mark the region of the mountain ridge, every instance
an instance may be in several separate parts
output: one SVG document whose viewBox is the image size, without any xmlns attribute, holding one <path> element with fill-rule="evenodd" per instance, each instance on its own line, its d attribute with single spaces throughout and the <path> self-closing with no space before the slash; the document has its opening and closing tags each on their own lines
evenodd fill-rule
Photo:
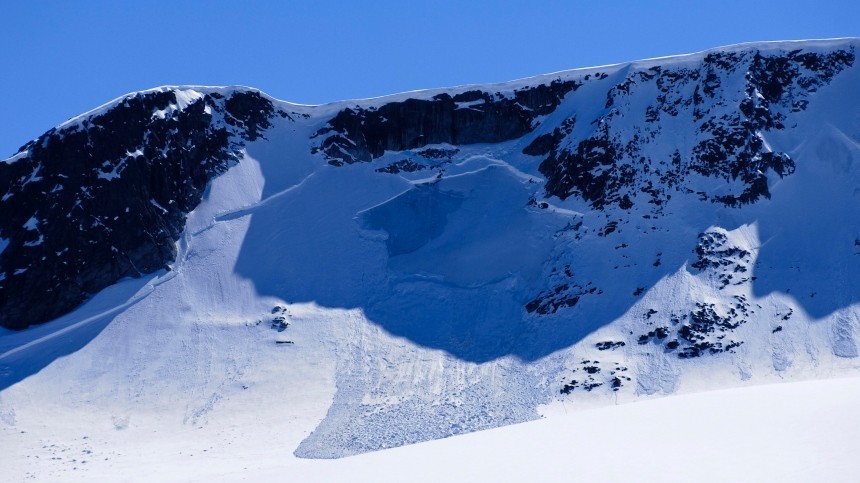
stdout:
<svg viewBox="0 0 860 483">
<path fill-rule="evenodd" d="M 210 139 L 216 132 L 222 139 L 209 142 L 205 152 L 180 154 L 176 162 L 167 160 L 166 164 L 196 164 L 195 156 L 219 159 L 211 174 L 190 174 L 199 185 L 227 167 L 226 158 L 236 157 L 244 142 L 254 140 L 272 125 L 267 118 L 274 115 L 310 118 L 309 111 L 337 112 L 311 138 L 323 138 L 311 149 L 312 154 L 322 152 L 329 163 L 334 165 L 372 161 L 388 151 L 397 151 L 441 143 L 456 145 L 488 142 L 495 143 L 518 138 L 540 128 L 539 118 L 553 113 L 566 95 L 582 87 L 594 75 L 602 80 L 611 75 L 597 67 L 541 76 L 488 86 L 504 88 L 494 94 L 467 86 L 398 94 L 365 101 L 368 107 L 346 101 L 320 106 L 300 106 L 277 101 L 255 89 L 241 88 L 207 88 L 201 92 L 190 88 L 156 88 L 124 96 L 64 123 L 24 146 L 21 152 L 5 161 L 2 185 L 9 185 L 0 205 L 9 214 L 5 218 L 26 227 L 37 218 L 33 213 L 25 224 L 14 215 L 27 210 L 12 202 L 11 208 L 2 206 L 14 193 L 16 175 L 21 189 L 38 177 L 41 168 L 35 167 L 29 176 L 15 167 L 15 161 L 26 158 L 31 150 L 42 151 L 48 140 L 81 133 L 91 136 L 85 124 L 108 116 L 119 107 L 128 106 L 129 101 L 149 99 L 155 107 L 175 110 L 181 117 L 187 108 L 205 98 L 207 112 L 184 117 L 197 117 L 197 126 L 184 129 L 211 129 Z M 766 78 L 758 82 L 754 92 L 764 89 L 766 96 L 757 98 L 748 87 L 746 104 L 740 104 L 740 113 L 725 112 L 719 120 L 730 127 L 712 126 L 711 130 L 720 134 L 713 140 L 704 140 L 694 148 L 694 159 L 689 168 L 681 165 L 681 153 L 676 150 L 672 162 L 674 166 L 662 165 L 665 176 L 660 182 L 671 184 L 685 175 L 681 171 L 691 169 L 706 176 L 712 175 L 713 168 L 728 181 L 743 179 L 743 192 L 718 195 L 720 201 L 727 204 L 749 203 L 761 196 L 769 196 L 765 174 L 770 171 L 782 176 L 793 171 L 793 161 L 784 153 L 773 153 L 762 144 L 756 131 L 780 127 L 782 113 L 770 111 L 774 103 L 779 104 L 786 88 L 797 80 L 798 71 L 771 73 L 774 67 L 759 66 Z M 547 157 L 538 168 L 547 179 L 547 194 L 563 199 L 575 193 L 599 207 L 606 202 L 632 206 L 631 194 L 643 190 L 652 194 L 650 202 L 659 206 L 664 202 L 650 181 L 635 181 L 631 176 L 640 169 L 622 133 L 613 140 L 611 131 L 612 116 L 620 112 L 611 110 L 599 115 L 601 132 L 593 131 L 571 149 L 559 144 L 576 129 L 575 114 L 550 133 L 544 133 L 523 149 L 523 153 Z M 664 115 L 676 116 L 675 107 L 665 105 L 665 95 L 683 82 L 697 83 L 691 98 L 684 100 L 685 104 L 700 104 L 702 95 L 713 97 L 719 86 L 719 79 L 711 68 L 708 79 L 701 80 L 697 70 L 668 71 L 668 77 L 659 73 L 658 60 L 669 66 L 708 62 L 714 55 L 730 57 L 724 60 L 714 58 L 719 70 L 726 71 L 740 60 L 731 55 L 755 52 L 754 64 L 762 52 L 782 52 L 790 57 L 795 51 L 784 52 L 787 47 L 806 45 L 812 48 L 826 48 L 846 44 L 849 48 L 841 58 L 813 59 L 816 54 L 804 54 L 810 60 L 797 59 L 807 67 L 825 69 L 820 78 L 808 77 L 799 80 L 806 83 L 798 96 L 824 82 L 853 62 L 853 42 L 843 40 L 827 41 L 787 42 L 742 44 L 725 49 L 714 49 L 684 56 L 649 60 L 608 66 L 613 76 L 621 72 L 626 80 L 610 89 L 605 108 L 610 109 L 614 100 L 629 97 L 628 89 L 638 82 L 632 78 L 634 72 L 641 72 L 639 81 L 657 78 L 657 84 L 666 77 L 667 85 L 663 90 L 664 107 L 649 106 L 645 121 L 657 122 L 662 108 Z M 6 295 L 11 289 L 0 280 L 0 305 L 7 307 L 0 323 L 7 327 L 23 328 L 29 325 L 27 319 L 39 322 L 60 314 L 111 282 L 135 273 L 151 271 L 174 256 L 170 240 L 177 241 L 183 215 L 172 214 L 167 224 L 169 235 L 160 241 L 135 241 L 130 246 L 110 247 L 119 254 L 134 252 L 141 246 L 145 253 L 141 256 L 129 255 L 128 262 L 99 267 L 95 271 L 111 271 L 116 274 L 100 282 L 100 274 L 66 274 L 65 278 L 74 278 L 72 285 L 62 281 L 36 286 L 19 282 L 20 295 Z M 40 244 L 44 237 L 35 239 L 8 224 L 0 232 L 1 239 L 14 241 L 8 255 L 20 260 L 34 251 L 15 249 Z M 36 306 L 16 297 L 46 292 L 57 294 L 57 309 L 30 314 L 14 311 L 13 306 Z M 225 121 L 206 121 L 219 96 L 228 104 L 234 99 L 253 99 L 254 106 L 238 107 L 242 102 L 232 102 L 242 120 L 229 114 Z M 121 156 L 121 152 L 87 153 L 92 140 L 86 140 L 86 145 L 73 148 L 79 154 L 58 152 L 41 155 L 52 157 L 115 158 Z M 25 267 L 10 268 L 7 260 L 3 279 L 21 275 L 29 280 Z M 616 180 L 608 179 L 608 173 L 583 178 L 583 174 L 600 167 L 611 166 Z M 106 161 L 115 165 L 112 171 L 99 173 L 111 179 L 126 162 Z M 143 154 L 139 141 L 129 141 L 132 145 L 125 152 Z M 176 197 L 168 193 L 155 202 L 156 209 Z M 699 93 L 698 86 L 710 79 L 718 83 Z M 147 136 L 145 129 L 154 129 L 155 124 L 149 127 L 139 126 L 134 136 Z M 792 110 L 803 109 L 805 100 L 796 98 Z M 186 213 L 194 207 L 193 197 L 190 204 L 185 202 L 179 211 Z M 724 160 L 737 159 L 734 166 L 721 166 Z M 165 116 L 165 110 L 156 110 L 152 118 Z M 235 141 L 227 141 L 228 129 L 219 126 L 230 128 Z M 621 164 L 626 148 L 629 164 Z M 79 257 L 72 265 L 81 266 L 84 258 Z M 157 157 L 157 153 L 147 152 L 145 158 Z M 695 115 L 700 119 L 708 115 L 697 111 Z M 154 227 L 151 231 L 165 232 L 165 228 Z M 132 133 L 115 134 L 113 138 L 127 136 Z M 153 227 L 153 221 L 143 221 L 144 225 Z M 393 165 L 382 169 L 401 170 Z M 55 253 L 66 248 L 56 245 Z M 247 109 L 258 109 L 260 114 L 255 114 Z M 113 125 L 127 122 L 119 118 Z M 629 191 L 623 185 L 633 183 Z M 290 115 L 285 107 L 295 109 Z M 168 152 L 161 146 L 162 156 Z M 724 101 L 710 100 L 718 105 Z M 62 265 L 67 266 L 70 262 L 63 260 Z M 154 250 L 163 254 L 149 254 Z"/>
<path fill-rule="evenodd" d="M 534 419 L 557 408 L 603 405 L 702 389 L 855 374 L 858 367 L 860 259 L 856 258 L 860 226 L 855 193 L 860 182 L 860 121 L 856 116 L 856 39 L 768 45 L 768 50 L 712 50 L 673 62 L 590 69 L 540 83 L 505 84 L 508 90 L 470 86 L 313 108 L 279 103 L 256 91 L 158 90 L 119 101 L 129 105 L 72 121 L 68 140 L 55 131 L 29 145 L 35 153 L 55 143 L 70 160 L 51 169 L 28 155 L 0 165 L 0 179 L 11 184 L 5 202 L 26 198 L 29 211 L 0 204 L 1 240 L 0 266 L 8 282 L 56 252 L 49 231 L 70 213 L 76 239 L 105 232 L 103 251 L 81 250 L 82 267 L 107 263 L 140 278 L 117 278 L 42 326 L 0 335 L 0 418 L 8 428 L 32 428 L 38 415 L 26 408 L 34 399 L 117 432 L 197 428 L 224 444 L 235 442 L 231 426 L 250 403 L 262 415 L 242 422 L 300 457 L 333 458 Z M 121 232 L 153 260 L 147 273 L 125 263 L 113 232 Z M 110 206 L 124 208 L 127 195 L 140 237 L 115 225 Z M 61 174 L 80 181 L 62 183 L 66 204 L 49 196 Z M 88 146 L 86 139 L 123 139 L 122 130 L 133 130 L 134 140 Z M 116 196 L 94 196 L 85 210 L 74 208 L 79 192 Z M 24 268 L 22 258 L 3 255 L 44 249 Z M 25 293 L 47 306 L 36 284 Z M 193 186 L 178 165 L 195 172 Z M 93 227 L 92 213 L 111 231 Z M 57 211 L 37 217 L 33 208 Z M 170 406 L 164 393 L 181 402 Z"/>
<path fill-rule="evenodd" d="M 270 95 L 258 88 L 240 84 L 224 86 L 195 84 L 168 84 L 131 92 L 121 95 L 90 110 L 70 118 L 56 125 L 51 129 L 60 129 L 86 117 L 101 113 L 108 107 L 114 106 L 125 99 L 136 95 L 169 90 L 194 90 L 208 93 L 213 92 L 223 94 L 234 91 L 243 91 L 256 92 L 283 107 L 302 108 L 328 108 L 336 110 L 355 104 L 373 104 L 381 100 L 403 100 L 423 94 L 428 95 L 443 92 L 454 92 L 458 93 L 480 87 L 490 88 L 497 87 L 515 88 L 520 85 L 524 86 L 538 81 L 547 80 L 566 75 L 571 75 L 629 66 L 641 67 L 653 63 L 669 61 L 683 62 L 688 60 L 692 61 L 711 52 L 741 50 L 749 48 L 771 50 L 787 50 L 789 46 L 825 47 L 839 44 L 856 42 L 859 37 L 837 37 L 831 38 L 743 42 L 710 48 L 700 51 L 647 58 L 602 65 L 567 69 L 505 81 L 482 83 L 472 83 L 443 87 L 411 90 L 371 97 L 346 99 L 316 104 L 305 104 L 281 99 Z M 23 152 L 24 144 L 16 153 L 0 161 L 8 161 Z"/>
</svg>

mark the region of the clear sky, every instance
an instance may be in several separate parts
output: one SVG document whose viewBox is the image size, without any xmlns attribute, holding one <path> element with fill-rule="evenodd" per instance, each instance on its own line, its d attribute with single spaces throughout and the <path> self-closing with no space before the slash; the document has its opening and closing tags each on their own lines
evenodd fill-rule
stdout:
<svg viewBox="0 0 860 483">
<path fill-rule="evenodd" d="M 502 81 L 561 70 L 698 51 L 717 46 L 749 41 L 860 36 L 860 3 L 856 0 L 781 0 L 665 1 L 661 0 L 471 1 L 406 2 L 402 0 L 286 1 L 125 1 L 107 0 L 75 1 L 1 0 L 0 5 L 0 159 L 14 154 L 19 146 L 61 122 L 126 93 L 166 84 L 245 85 L 256 87 L 277 98 L 307 104 L 376 96 L 415 89 Z"/>
</svg>

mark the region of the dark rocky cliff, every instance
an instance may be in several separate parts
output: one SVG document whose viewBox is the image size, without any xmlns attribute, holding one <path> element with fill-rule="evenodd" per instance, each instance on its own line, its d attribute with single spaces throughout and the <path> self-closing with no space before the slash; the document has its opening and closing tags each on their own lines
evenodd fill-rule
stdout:
<svg viewBox="0 0 860 483">
<path fill-rule="evenodd" d="M 75 307 L 91 295 L 124 277 L 135 277 L 163 268 L 177 256 L 175 243 L 184 228 L 185 215 L 199 203 L 209 180 L 234 164 L 244 141 L 256 140 L 270 124 L 269 117 L 276 113 L 273 104 L 255 91 L 235 91 L 226 97 L 214 92 L 201 96 L 183 109 L 178 109 L 176 91 L 162 90 L 129 96 L 104 112 L 53 130 L 22 147 L 25 157 L 0 165 L 0 236 L 8 244 L 0 255 L 0 326 L 19 329 L 54 318 Z"/>
<path fill-rule="evenodd" d="M 473 90 L 451 96 L 445 92 L 428 99 L 408 99 L 404 101 L 388 103 L 378 107 L 343 109 L 326 126 L 315 134 L 324 138 L 314 150 L 323 152 L 331 164 L 336 166 L 358 162 L 368 162 L 388 151 L 401 151 L 439 143 L 455 144 L 495 143 L 518 138 L 532 131 L 537 117 L 551 113 L 568 93 L 576 90 L 581 85 L 574 81 L 555 81 L 545 85 L 539 85 L 515 91 L 511 97 L 479 90 Z"/>
</svg>

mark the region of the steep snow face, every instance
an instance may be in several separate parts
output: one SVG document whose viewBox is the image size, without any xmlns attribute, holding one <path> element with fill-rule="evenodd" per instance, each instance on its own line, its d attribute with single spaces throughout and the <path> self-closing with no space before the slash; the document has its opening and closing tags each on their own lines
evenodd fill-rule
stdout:
<svg viewBox="0 0 860 483">
<path fill-rule="evenodd" d="M 14 446 L 38 443 L 12 429 L 64 437 L 41 420 L 47 408 L 98 429 L 105 447 L 150 427 L 173 435 L 193 426 L 222 448 L 238 443 L 236 425 L 303 457 L 337 457 L 529 420 L 567 408 L 680 392 L 792 378 L 828 377 L 858 370 L 859 205 L 860 137 L 854 40 L 742 45 L 688 56 L 567 72 L 505 84 L 429 91 L 315 107 L 284 104 L 247 89 L 162 89 L 125 98 L 45 135 L 0 167 L 0 239 L 9 241 L 0 254 L 0 301 L 8 328 L 39 322 L 22 313 L 59 314 L 106 286 L 79 308 L 49 323 L 0 338 L 0 413 Z M 116 126 L 137 125 L 132 141 L 91 142 L 114 115 Z M 200 167 L 188 187 L 184 170 Z M 232 417 L 253 406 L 255 415 Z M 30 309 L 34 299 L 49 308 Z"/>
</svg>

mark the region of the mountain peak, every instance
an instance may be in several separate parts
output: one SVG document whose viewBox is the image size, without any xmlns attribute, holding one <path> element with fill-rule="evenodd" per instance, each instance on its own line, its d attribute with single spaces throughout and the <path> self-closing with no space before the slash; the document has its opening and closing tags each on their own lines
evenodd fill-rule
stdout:
<svg viewBox="0 0 860 483">
<path fill-rule="evenodd" d="M 125 96 L 47 132 L 0 166 L 0 324 L 12 330 L 44 325 L 5 336 L 0 383 L 16 396 L 16 383 L 50 382 L 44 393 L 88 401 L 92 394 L 69 386 L 70 374 L 103 381 L 93 390 L 117 429 L 128 427 L 128 408 L 165 404 L 159 391 L 174 393 L 186 404 L 163 409 L 183 424 L 202 426 L 224 406 L 237 411 L 248 400 L 274 420 L 283 414 L 258 402 L 272 394 L 325 411 L 288 424 L 292 447 L 302 457 L 336 457 L 533 419 L 546 407 L 608 403 L 705 388 L 844 374 L 857 368 L 858 299 L 851 287 L 860 286 L 860 224 L 855 196 L 860 175 L 856 39 L 744 44 L 687 55 L 562 72 L 500 84 L 464 86 L 313 106 L 286 103 L 249 88 L 162 87 Z M 53 365 L 62 342 L 87 345 Z M 111 399 L 118 390 L 129 397 L 120 405 Z M 202 378 L 204 390 L 186 390 Z"/>
</svg>

